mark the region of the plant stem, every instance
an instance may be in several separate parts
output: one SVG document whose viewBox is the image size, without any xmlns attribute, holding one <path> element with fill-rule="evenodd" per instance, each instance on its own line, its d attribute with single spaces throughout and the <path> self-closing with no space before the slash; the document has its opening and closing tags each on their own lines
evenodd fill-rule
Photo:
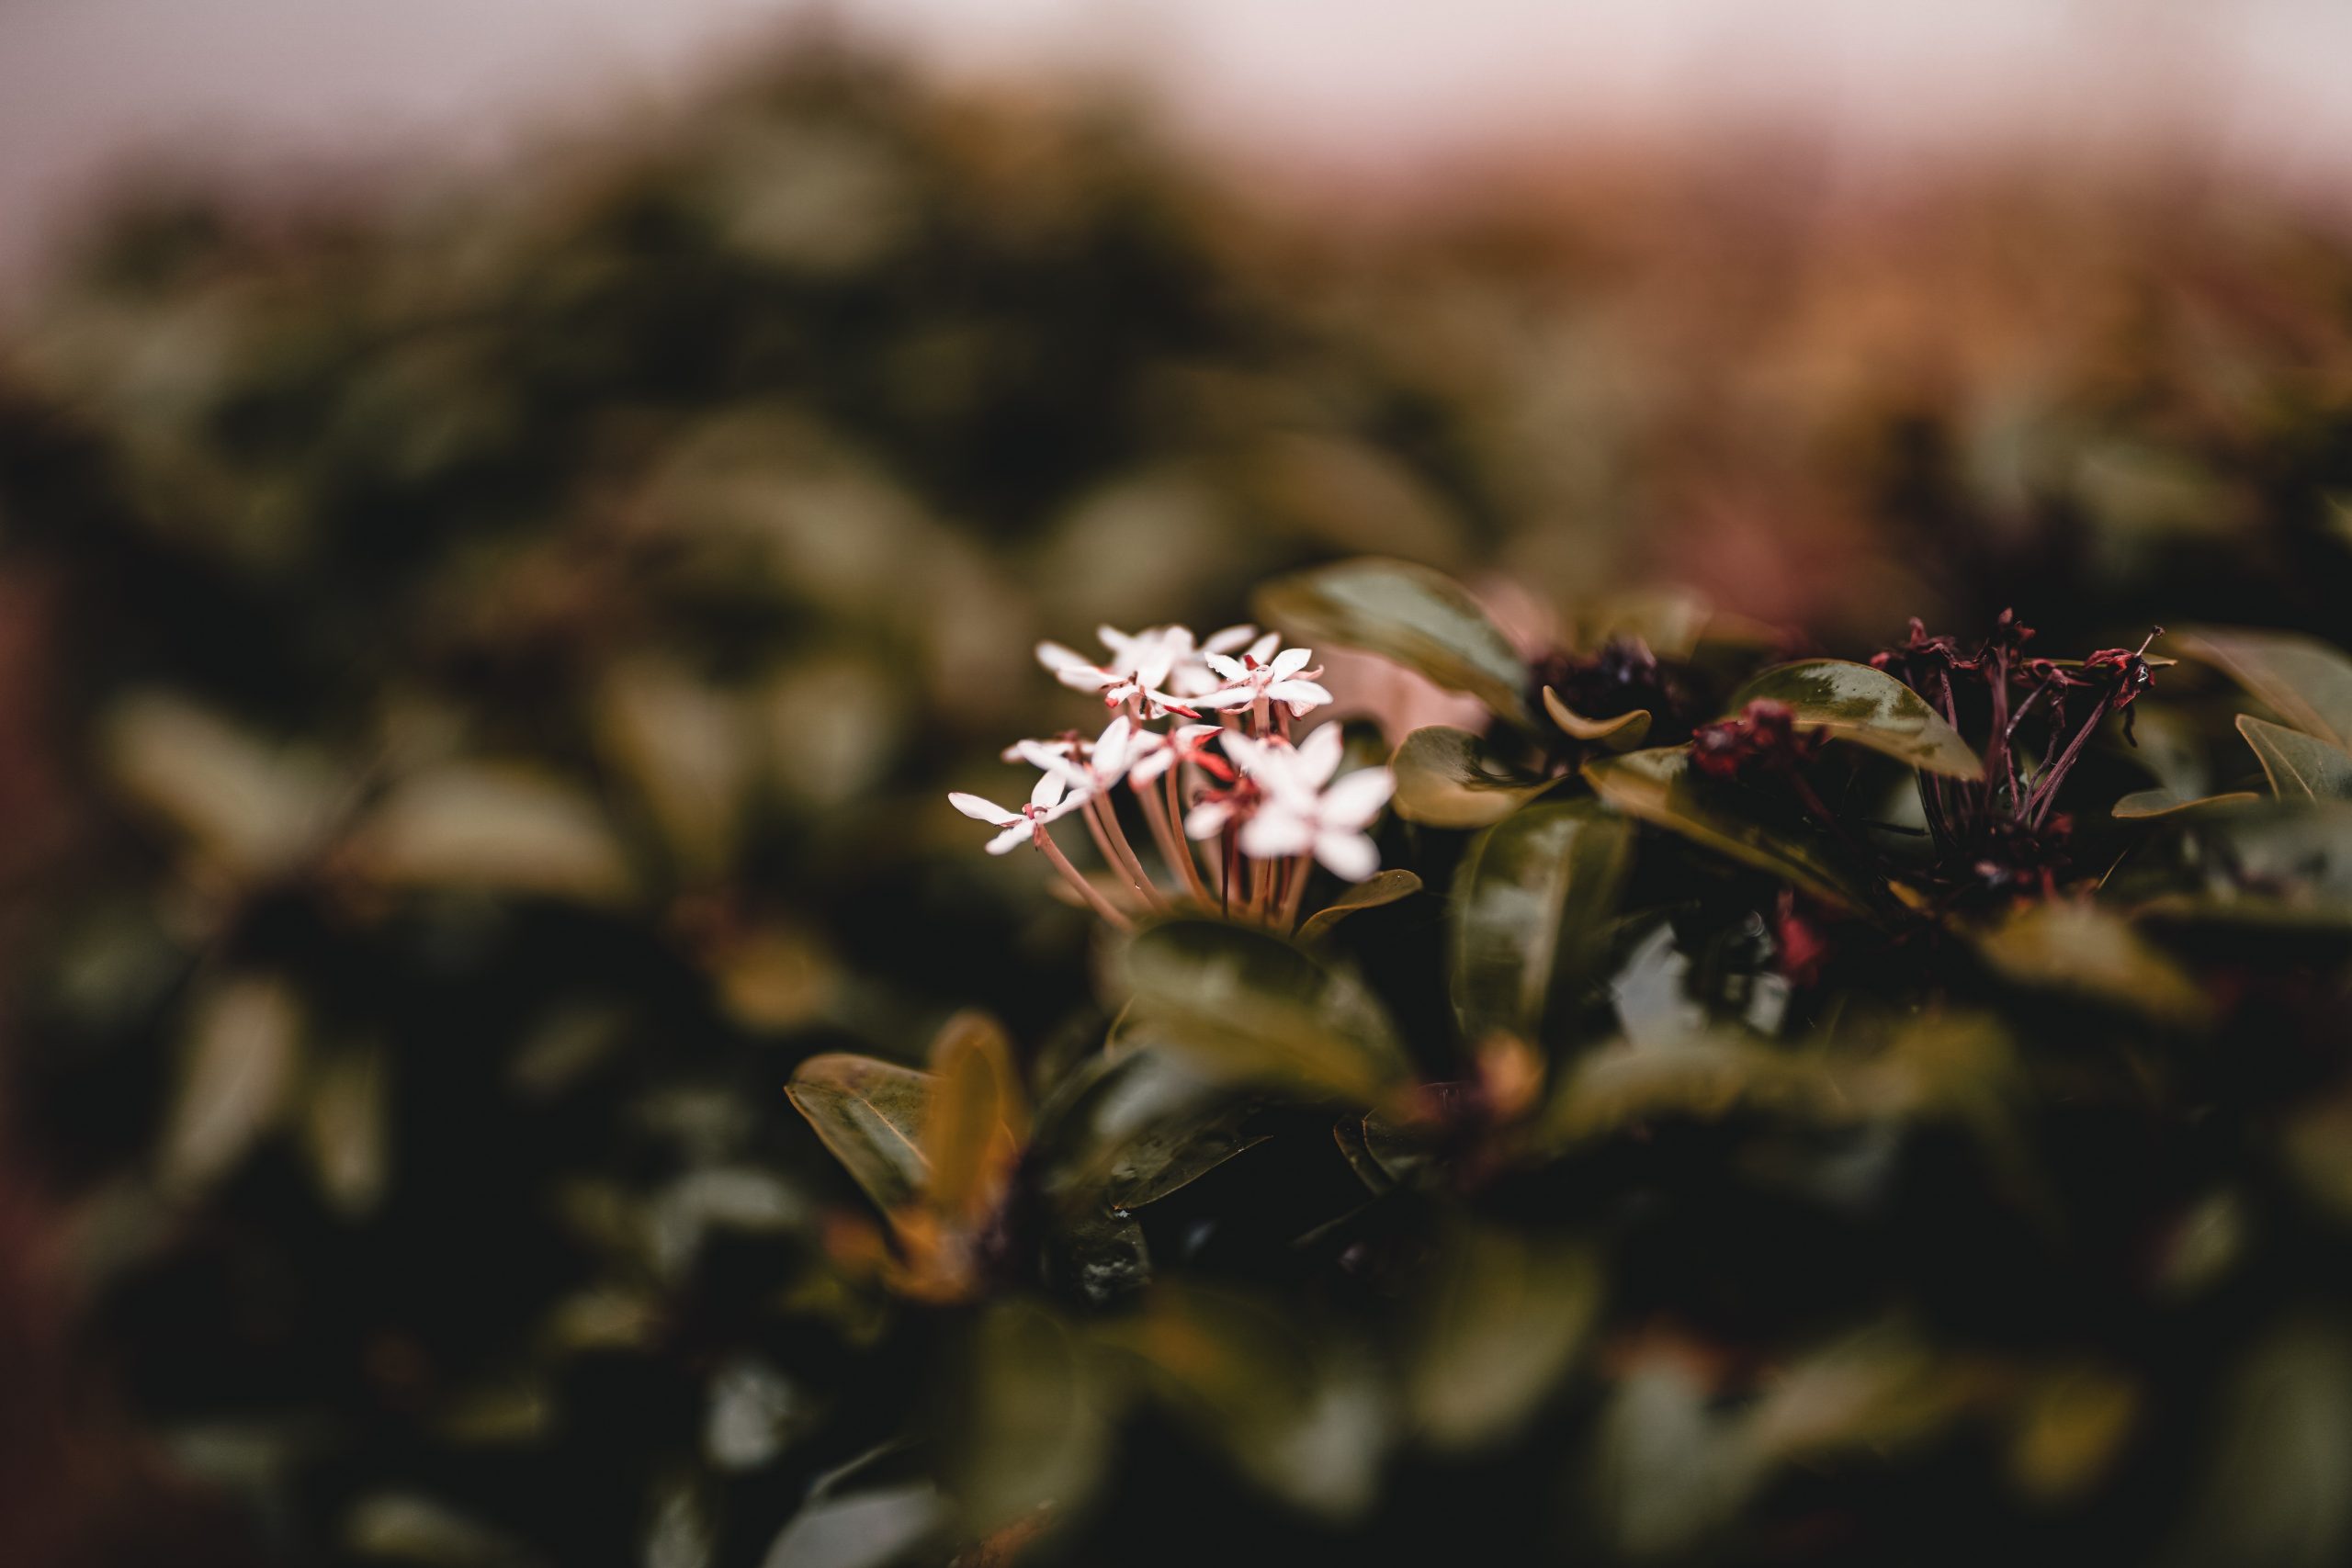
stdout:
<svg viewBox="0 0 2352 1568">
<path fill-rule="evenodd" d="M 1164 906 L 1164 900 L 1131 844 L 1118 818 L 1114 797 L 1107 793 L 1095 797 L 1091 806 L 1097 810 L 1122 866 L 1148 905 L 1157 908 Z"/>
<path fill-rule="evenodd" d="M 1283 900 L 1278 930 L 1286 935 L 1296 930 L 1305 888 L 1311 870 L 1307 857 L 1301 855 L 1287 863 L 1287 886 Z"/>
<path fill-rule="evenodd" d="M 1048 857 L 1057 869 L 1096 913 L 1119 931 L 1131 932 L 1135 929 L 1132 920 L 1113 904 L 1078 872 L 1047 831 L 1041 828 L 1035 832 L 1033 842 Z"/>
</svg>

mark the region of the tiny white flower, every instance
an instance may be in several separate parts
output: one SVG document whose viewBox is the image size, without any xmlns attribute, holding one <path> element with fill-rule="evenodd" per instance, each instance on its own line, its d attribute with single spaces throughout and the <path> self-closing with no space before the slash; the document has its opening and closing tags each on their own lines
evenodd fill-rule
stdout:
<svg viewBox="0 0 2352 1568">
<path fill-rule="evenodd" d="M 1263 861 L 1309 853 L 1335 874 L 1354 882 L 1369 876 L 1379 867 L 1376 849 L 1365 831 L 1393 794 L 1394 777 L 1387 768 L 1363 769 L 1332 782 L 1341 758 L 1343 738 L 1337 725 L 1325 725 L 1295 748 L 1279 740 L 1258 740 L 1229 734 L 1223 739 L 1227 752 L 1256 789 L 1254 805 L 1246 806 L 1237 796 L 1205 801 L 1187 818 L 1187 833 L 1202 839 L 1222 830 L 1238 812 L 1248 809 L 1237 841 L 1243 854 Z"/>
<path fill-rule="evenodd" d="M 1025 841 L 1034 841 L 1046 825 L 1082 805 L 1084 796 L 1069 793 L 1069 780 L 1058 769 L 1042 773 L 1033 789 L 1027 805 L 1014 812 L 972 794 L 950 793 L 949 801 L 960 813 L 1002 829 L 986 847 L 989 853 L 1001 856 Z"/>
<path fill-rule="evenodd" d="M 1019 742 L 1015 749 L 1021 759 L 1050 774 L 1058 773 L 1081 798 L 1106 792 L 1125 778 L 1137 752 L 1136 742 L 1141 733 L 1125 713 L 1116 716 L 1093 742 Z"/>
<path fill-rule="evenodd" d="M 1256 627 L 1245 624 L 1227 626 L 1202 640 L 1196 649 L 1175 661 L 1167 682 L 1167 690 L 1179 696 L 1187 698 L 1205 694 L 1216 689 L 1221 681 L 1206 663 L 1206 655 L 1230 655 L 1250 645 L 1258 636 Z"/>
<path fill-rule="evenodd" d="M 1261 700 L 1287 703 L 1294 718 L 1333 700 L 1331 693 L 1311 678 L 1321 671 L 1306 671 L 1312 650 L 1295 648 L 1273 651 L 1273 634 L 1269 634 L 1238 659 L 1220 653 L 1204 653 L 1204 663 L 1225 682 L 1216 691 L 1188 699 L 1194 706 L 1210 709 L 1239 709 L 1252 706 Z M 1265 649 L 1271 658 L 1261 658 L 1260 649 Z"/>
<path fill-rule="evenodd" d="M 1140 788 L 1157 781 L 1179 761 L 1193 757 L 1206 741 L 1221 732 L 1221 727 L 1211 724 L 1179 725 L 1167 733 L 1138 729 L 1132 737 L 1135 754 L 1126 773 L 1133 786 Z"/>
<path fill-rule="evenodd" d="M 1110 653 L 1105 662 L 1097 665 L 1063 645 L 1046 640 L 1036 645 L 1036 657 L 1066 687 L 1100 694 L 1107 705 L 1117 706 L 1131 700 L 1142 700 L 1151 717 L 1170 711 L 1192 712 L 1180 698 L 1164 689 L 1179 665 L 1193 663 L 1199 656 L 1191 629 L 1179 626 L 1154 627 L 1131 635 L 1107 626 L 1098 627 L 1098 635 Z"/>
</svg>

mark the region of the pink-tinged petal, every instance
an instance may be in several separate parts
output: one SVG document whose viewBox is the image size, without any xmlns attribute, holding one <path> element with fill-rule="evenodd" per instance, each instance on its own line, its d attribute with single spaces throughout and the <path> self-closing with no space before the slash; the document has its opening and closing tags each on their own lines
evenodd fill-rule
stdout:
<svg viewBox="0 0 2352 1568">
<path fill-rule="evenodd" d="M 1213 634 L 1200 644 L 1204 655 L 1212 654 L 1228 655 L 1235 650 L 1247 646 L 1258 634 L 1255 626 L 1248 623 L 1226 627 Z"/>
<path fill-rule="evenodd" d="M 1113 654 L 1124 660 L 1129 654 L 1137 639 L 1106 624 L 1097 626 L 1097 637 Z"/>
<path fill-rule="evenodd" d="M 1259 637 L 1248 649 L 1247 657 L 1261 666 L 1265 665 L 1273 658 L 1281 644 L 1280 633 L 1269 631 Z"/>
<path fill-rule="evenodd" d="M 1181 726 L 1172 732 L 1172 739 L 1180 745 L 1188 748 L 1195 746 L 1220 732 L 1222 727 L 1218 725 L 1201 723 Z"/>
<path fill-rule="evenodd" d="M 1065 645 L 1048 640 L 1035 644 L 1035 655 L 1044 667 L 1057 673 L 1072 668 L 1091 668 L 1093 663 Z"/>
<path fill-rule="evenodd" d="M 1156 782 L 1173 764 L 1175 758 L 1173 751 L 1163 748 L 1153 751 L 1134 763 L 1127 772 L 1126 777 L 1131 785 L 1139 791 L 1145 786 Z"/>
<path fill-rule="evenodd" d="M 1376 848 L 1369 838 L 1362 834 L 1326 829 L 1314 836 L 1313 850 L 1317 860 L 1335 874 L 1348 881 L 1360 882 L 1373 875 L 1378 870 L 1379 859 Z"/>
<path fill-rule="evenodd" d="M 1194 840 L 1206 840 L 1214 837 L 1223 830 L 1232 814 L 1232 807 L 1224 801 L 1204 801 L 1193 807 L 1186 816 L 1183 825 L 1186 837 Z"/>
<path fill-rule="evenodd" d="M 1255 775 L 1266 767 L 1265 758 L 1272 748 L 1266 743 L 1236 731 L 1227 731 L 1220 742 L 1228 760 L 1243 773 Z"/>
<path fill-rule="evenodd" d="M 1030 804 L 1040 808 L 1052 807 L 1061 801 L 1069 786 L 1069 780 L 1061 766 L 1057 762 L 1041 775 L 1031 792 Z"/>
<path fill-rule="evenodd" d="M 1237 681 L 1244 679 L 1248 673 L 1247 667 L 1239 660 L 1221 653 L 1208 653 L 1204 655 L 1204 661 L 1211 671 L 1226 681 Z"/>
<path fill-rule="evenodd" d="M 1095 771 L 1104 778 L 1114 778 L 1124 773 L 1135 734 L 1135 726 L 1126 715 L 1121 714 L 1111 721 L 1093 744 L 1091 761 Z"/>
<path fill-rule="evenodd" d="M 1095 692 L 1118 683 L 1120 678 L 1108 671 L 1089 666 L 1067 668 L 1057 671 L 1057 679 L 1065 686 L 1075 690 Z"/>
<path fill-rule="evenodd" d="M 1002 855 L 1025 843 L 1034 841 L 1035 829 L 1027 820 L 1022 819 L 1005 829 L 989 842 L 985 849 L 990 855 Z"/>
<path fill-rule="evenodd" d="M 1394 775 L 1387 768 L 1372 768 L 1357 771 L 1338 781 L 1323 795 L 1320 815 L 1322 820 L 1335 829 L 1359 829 L 1376 818 L 1394 792 Z"/>
<path fill-rule="evenodd" d="M 1152 710 L 1152 716 L 1159 717 L 1172 714 L 1189 716 L 1198 716 L 1193 699 L 1180 697 L 1160 690 L 1152 690 L 1144 694 Z"/>
<path fill-rule="evenodd" d="M 1297 742 L 1298 774 L 1303 782 L 1318 790 L 1333 777 L 1341 761 L 1344 737 L 1341 726 L 1327 722 Z"/>
<path fill-rule="evenodd" d="M 1238 841 L 1241 852 L 1253 859 L 1265 860 L 1284 858 L 1307 852 L 1317 841 L 1317 833 L 1308 819 L 1286 810 L 1276 807 L 1259 810 L 1241 829 Z"/>
<path fill-rule="evenodd" d="M 951 805 L 964 816 L 996 826 L 1023 821 L 1022 814 L 1011 811 L 976 795 L 958 792 L 947 795 Z"/>
<path fill-rule="evenodd" d="M 1295 716 L 1314 707 L 1330 704 L 1334 700 L 1332 694 L 1320 684 L 1310 681 L 1293 679 L 1275 682 L 1270 685 L 1265 694 L 1269 698 L 1291 703 Z"/>
<path fill-rule="evenodd" d="M 1234 687 L 1203 695 L 1187 699 L 1188 705 L 1196 709 L 1221 711 L 1246 708 L 1256 703 L 1258 694 L 1246 687 Z"/>
<path fill-rule="evenodd" d="M 1300 648 L 1290 648 L 1282 650 L 1270 661 L 1270 667 L 1276 680 L 1286 679 L 1303 670 L 1311 660 L 1311 649 Z"/>
</svg>

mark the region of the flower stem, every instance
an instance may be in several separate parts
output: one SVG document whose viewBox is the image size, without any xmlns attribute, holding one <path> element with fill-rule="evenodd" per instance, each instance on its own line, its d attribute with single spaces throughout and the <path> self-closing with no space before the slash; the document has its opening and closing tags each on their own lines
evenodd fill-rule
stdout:
<svg viewBox="0 0 2352 1568">
<path fill-rule="evenodd" d="M 1118 858 L 1117 863 L 1130 878 L 1147 905 L 1156 908 L 1164 907 L 1164 900 L 1131 844 L 1118 818 L 1114 797 L 1107 794 L 1096 796 L 1090 804 L 1098 813 Z"/>
<path fill-rule="evenodd" d="M 1134 786 L 1143 813 L 1162 858 L 1170 870 L 1181 873 L 1194 901 L 1204 908 L 1210 902 L 1189 846 L 1171 815 L 1168 800 L 1151 784 Z M 1174 770 L 1170 769 L 1166 776 L 1171 781 L 1170 795 Z"/>
<path fill-rule="evenodd" d="M 1069 884 L 1099 915 L 1116 929 L 1125 931 L 1133 931 L 1133 921 L 1080 874 L 1046 830 L 1040 827 L 1035 832 L 1033 842 L 1043 852 Z"/>
<path fill-rule="evenodd" d="M 1079 815 L 1084 823 L 1106 871 L 1124 883 L 1129 877 L 1126 870 L 1117 856 L 1104 829 L 1094 801 L 1090 799 L 1080 810 Z M 1135 894 L 1131 888 L 1122 887 L 1123 900 L 1132 897 L 1140 902 L 1140 895 Z"/>
<path fill-rule="evenodd" d="M 1305 889 L 1311 870 L 1307 856 L 1300 855 L 1286 863 L 1287 886 L 1283 899 L 1280 919 L 1276 929 L 1285 934 L 1293 933 L 1296 928 Z"/>
</svg>

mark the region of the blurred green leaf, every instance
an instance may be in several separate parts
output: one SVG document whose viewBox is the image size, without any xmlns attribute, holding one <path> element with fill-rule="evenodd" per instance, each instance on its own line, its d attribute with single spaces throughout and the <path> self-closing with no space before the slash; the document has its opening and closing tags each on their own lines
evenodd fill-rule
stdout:
<svg viewBox="0 0 2352 1568">
<path fill-rule="evenodd" d="M 2146 820 L 2213 807 L 2234 805 L 2257 799 L 2251 792 L 2233 792 L 2196 797 L 2185 797 L 2166 789 L 2155 788 L 2129 794 L 2119 799 L 2112 808 L 2112 816 L 2121 820 Z"/>
<path fill-rule="evenodd" d="M 953 1439 L 952 1491 L 967 1534 L 983 1535 L 1046 1509 L 1061 1514 L 1082 1508 L 1114 1453 L 1111 1425 L 1122 1398 L 1115 1379 L 1077 1329 L 1040 1304 L 1014 1300 L 987 1308 L 967 1348 L 971 1371 Z"/>
<path fill-rule="evenodd" d="M 1453 921 L 1453 998 L 1464 1038 L 1475 1040 L 1498 1028 L 1536 1041 L 1559 991 L 1590 977 L 1604 952 L 1605 931 L 1632 859 L 1632 824 L 1594 799 L 1531 804 L 1473 840 L 1455 874 Z"/>
<path fill-rule="evenodd" d="M 1615 809 L 1689 839 L 1705 848 L 1785 880 L 1796 887 L 1841 908 L 1859 911 L 1871 902 L 1862 875 L 1841 863 L 1843 857 L 1808 825 L 1767 819 L 1752 793 L 1693 775 L 1683 748 L 1662 748 L 1587 761 L 1582 773 L 1599 796 Z"/>
<path fill-rule="evenodd" d="M 252 880 L 282 871 L 312 846 L 326 826 L 334 802 L 334 777 L 322 756 L 303 748 L 272 746 L 187 699 L 161 693 L 141 693 L 120 699 L 104 716 L 99 732 L 104 763 L 116 789 L 184 835 L 199 855 L 234 875 Z"/>
<path fill-rule="evenodd" d="M 448 764 L 403 781 L 363 822 L 346 850 L 352 866 L 372 880 L 395 887 L 427 890 L 449 889 L 569 898 L 597 904 L 626 898 L 633 882 L 625 858 L 598 807 L 573 787 L 548 774 L 515 765 Z"/>
<path fill-rule="evenodd" d="M 865 1056 L 828 1053 L 809 1058 L 799 1066 L 786 1091 L 792 1103 L 862 1189 L 888 1213 L 903 1208 L 926 1190 L 931 1168 L 922 1150 L 922 1131 L 935 1086 L 930 1074 Z"/>
<path fill-rule="evenodd" d="M 390 1178 L 390 1070 L 388 1053 L 379 1042 L 335 1046 L 320 1051 L 311 1069 L 301 1124 L 304 1143 L 321 1190 L 332 1206 L 348 1217 L 365 1215 L 379 1204 Z"/>
<path fill-rule="evenodd" d="M 2211 1020 L 2213 1005 L 2195 981 L 2172 957 L 2143 937 L 2123 917 L 2085 903 L 2051 902 L 2022 904 L 1973 938 L 1977 950 L 1998 974 L 2019 985 L 2072 994 L 2141 1015 L 2161 1024 L 2198 1025 Z"/>
<path fill-rule="evenodd" d="M 1527 728 L 1533 722 L 1525 694 L 1526 669 L 1514 645 L 1465 589 L 1439 572 L 1403 561 L 1366 558 L 1335 564 L 1268 582 L 1258 590 L 1253 602 L 1258 618 L 1297 644 L 1332 643 L 1381 655 L 1415 671 L 1442 687 L 1476 696 L 1498 716 Z"/>
<path fill-rule="evenodd" d="M 967 1010 L 948 1021 L 933 1047 L 928 1103 L 922 1124 L 919 1153 L 929 1172 L 926 1196 L 942 1220 L 965 1226 L 981 1225 L 993 1213 L 1029 1132 L 1025 1099 L 1011 1057 L 1011 1046 L 1000 1025 L 984 1014 Z"/>
<path fill-rule="evenodd" d="M 2199 627 L 2174 635 L 2172 641 L 2187 654 L 2219 667 L 2294 727 L 2344 750 L 2352 750 L 2352 658 L 2326 644 L 2295 634 L 2233 627 Z"/>
<path fill-rule="evenodd" d="M 1597 1262 L 1583 1247 L 1559 1240 L 1467 1224 L 1455 1227 L 1433 1269 L 1415 1331 L 1407 1390 L 1408 1408 L 1421 1438 L 1440 1449 L 1466 1449 L 1495 1442 L 1519 1428 L 1554 1390 L 1581 1346 L 1599 1309 L 1603 1278 Z"/>
<path fill-rule="evenodd" d="M 1547 715 L 1565 732 L 1581 741 L 1604 743 L 1609 750 L 1621 752 L 1634 749 L 1648 734 L 1654 716 L 1645 708 L 1602 719 L 1589 718 L 1574 711 L 1551 686 L 1544 686 L 1541 695 Z"/>
<path fill-rule="evenodd" d="M 1388 868 L 1360 883 L 1350 885 L 1334 900 L 1306 919 L 1297 929 L 1296 941 L 1308 944 L 1322 938 L 1351 914 L 1400 901 L 1421 889 L 1421 878 L 1413 872 Z"/>
<path fill-rule="evenodd" d="M 2335 744 L 2243 714 L 2236 720 L 2236 728 L 2256 752 L 2275 795 L 2278 799 L 2352 799 L 2352 757 Z"/>
<path fill-rule="evenodd" d="M 301 1068 L 303 1018 L 300 1001 L 284 979 L 245 975 L 208 988 L 192 1007 L 181 1051 L 178 1082 L 158 1150 L 159 1179 L 167 1189 L 187 1194 L 208 1185 L 232 1169 L 262 1134 L 276 1124 L 289 1105 Z"/>
<path fill-rule="evenodd" d="M 1528 773 L 1494 759 L 1481 738 L 1451 727 L 1432 726 L 1412 730 L 1399 746 L 1391 763 L 1396 782 L 1392 804 L 1397 815 L 1408 820 L 1447 829 L 1482 828 L 1500 820 L 1524 802 L 1550 787 L 1558 781 Z"/>
<path fill-rule="evenodd" d="M 1983 761 L 1950 724 L 1907 686 L 1883 671 L 1864 664 L 1825 659 L 1786 663 L 1760 672 L 1732 696 L 1724 711 L 1736 716 L 1756 700 L 1786 704 L 1801 727 L 1881 752 L 1928 772 L 1974 781 L 1983 777 Z"/>
</svg>

